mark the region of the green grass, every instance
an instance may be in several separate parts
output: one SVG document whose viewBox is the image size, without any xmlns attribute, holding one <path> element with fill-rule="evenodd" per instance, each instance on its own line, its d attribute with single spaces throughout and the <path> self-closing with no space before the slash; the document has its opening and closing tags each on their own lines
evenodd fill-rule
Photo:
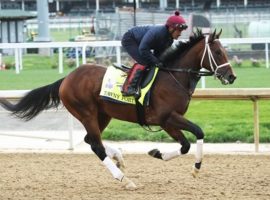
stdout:
<svg viewBox="0 0 270 200">
<path fill-rule="evenodd" d="M 51 36 L 53 41 L 62 42 L 68 41 L 78 35 L 82 35 L 81 30 L 72 28 L 70 29 L 61 29 L 59 30 L 55 29 L 51 29 L 50 32 Z"/>
<path fill-rule="evenodd" d="M 41 58 L 37 56 L 31 59 L 27 55 L 24 59 L 24 68 L 19 74 L 15 74 L 15 70 L 10 70 L 0 71 L 0 90 L 19 89 L 30 89 L 47 84 L 56 80 L 64 76 L 73 70 L 65 66 L 64 70 L 64 74 L 58 74 L 58 68 L 52 70 L 52 65 L 55 64 L 57 65 L 57 60 L 55 60 L 50 57 Z M 241 68 L 238 67 L 234 68 L 237 78 L 234 84 L 230 85 L 222 85 L 219 80 L 215 79 L 212 77 L 206 77 L 206 87 L 209 88 L 260 88 L 265 88 L 270 87 L 270 83 L 269 79 L 270 75 L 270 69 L 266 69 L 265 67 L 249 67 Z M 201 83 L 199 81 L 198 87 L 201 87 Z"/>
<path fill-rule="evenodd" d="M 202 128 L 205 133 L 205 142 L 253 142 L 253 105 L 251 101 L 209 101 L 193 100 L 185 117 L 197 124 Z M 158 141 L 164 141 L 169 142 L 174 141 L 164 131 L 158 132 L 147 132 L 138 125 L 117 120 L 113 120 L 111 124 L 106 129 L 103 135 L 103 139 L 118 140 L 135 140 Z M 259 101 L 260 113 L 260 142 L 270 142 L 270 110 L 269 101 Z M 185 132 L 185 134 L 190 141 L 194 142 L 196 138 L 190 132 Z M 158 127 L 153 127 L 157 130 L 158 130 Z"/>
<path fill-rule="evenodd" d="M 67 69 L 64 74 L 59 74 L 57 69 L 49 69 L 51 70 L 45 69 L 40 69 L 38 70 L 24 70 L 19 74 L 15 74 L 15 71 L 0 71 L 0 90 L 15 90 L 32 89 L 49 84 L 65 76 L 68 72 Z"/>
<path fill-rule="evenodd" d="M 58 65 L 58 61 L 56 56 L 49 57 L 49 56 L 41 56 L 34 54 L 27 54 L 29 55 L 24 55 L 23 60 L 23 70 L 20 71 L 20 74 L 16 74 L 14 69 L 0 71 L 0 90 L 10 90 L 27 89 L 31 89 L 45 85 L 53 82 L 65 76 L 72 70 L 66 66 L 64 68 L 64 74 L 58 74 L 58 68 L 53 68 Z M 14 63 L 14 57 L 4 57 L 4 62 L 9 63 Z"/>
<path fill-rule="evenodd" d="M 270 80 L 269 82 L 270 74 L 270 69 L 268 69 L 264 67 L 256 68 L 257 67 L 243 68 L 235 67 L 234 69 L 236 76 L 237 74 L 237 78 L 234 83 L 235 84 L 229 85 L 221 85 L 220 81 L 211 77 L 206 77 L 206 87 L 209 88 L 261 88 L 265 88 L 270 87 Z M 200 82 L 198 86 L 202 86 Z"/>
</svg>

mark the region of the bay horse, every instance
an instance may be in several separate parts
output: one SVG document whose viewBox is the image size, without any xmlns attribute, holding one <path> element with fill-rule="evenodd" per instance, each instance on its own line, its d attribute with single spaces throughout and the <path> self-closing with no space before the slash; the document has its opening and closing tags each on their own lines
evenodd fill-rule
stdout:
<svg viewBox="0 0 270 200">
<path fill-rule="evenodd" d="M 189 152 L 190 144 L 181 130 L 190 131 L 197 139 L 197 147 L 195 155 L 195 162 L 192 173 L 195 177 L 201 167 L 203 155 L 203 145 L 204 133 L 200 127 L 184 117 L 189 105 L 192 95 L 201 76 L 208 75 L 213 75 L 219 79 L 223 84 L 232 84 L 236 78 L 227 56 L 226 51 L 219 40 L 222 30 L 219 33 L 203 34 L 200 30 L 193 34 L 188 41 L 180 43 L 173 48 L 168 49 L 161 58 L 164 66 L 160 68 L 153 86 L 151 90 L 151 95 L 150 106 L 144 107 L 145 113 L 145 120 L 148 125 L 154 125 L 159 126 L 163 129 L 175 140 L 180 143 L 181 148 L 175 151 L 165 152 L 161 152 L 157 149 L 150 151 L 149 154 L 154 157 L 164 160 L 169 160 Z M 92 150 L 99 158 L 111 173 L 114 178 L 122 182 L 127 189 L 135 189 L 136 185 L 123 174 L 124 161 L 120 151 L 103 144 L 101 138 L 101 134 L 112 118 L 137 123 L 138 121 L 135 105 L 127 104 L 122 104 L 105 100 L 99 96 L 103 78 L 106 71 L 106 67 L 100 65 L 90 64 L 84 64 L 65 77 L 53 83 L 33 90 L 28 93 L 16 104 L 12 104 L 5 99 L 0 99 L 0 104 L 6 109 L 19 118 L 27 120 L 31 120 L 43 110 L 58 106 L 61 101 L 68 111 L 81 122 L 87 132 L 84 141 L 89 144 Z M 209 71 L 199 71 L 203 68 Z M 112 159 L 116 160 L 115 164 Z"/>
</svg>

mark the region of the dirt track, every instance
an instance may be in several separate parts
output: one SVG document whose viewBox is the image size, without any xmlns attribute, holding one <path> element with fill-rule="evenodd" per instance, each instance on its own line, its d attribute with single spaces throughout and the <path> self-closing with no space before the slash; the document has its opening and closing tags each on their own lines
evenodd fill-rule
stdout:
<svg viewBox="0 0 270 200">
<path fill-rule="evenodd" d="M 126 171 L 126 175 L 136 183 L 139 188 L 135 191 L 126 191 L 118 181 L 114 180 L 94 154 L 44 154 L 30 153 L 8 154 L 4 153 L 0 155 L 0 200 L 17 200 L 22 199 L 37 200 L 41 199 L 45 200 L 78 200 L 82 199 L 109 200 L 118 200 L 122 199 L 135 200 L 157 200 L 196 199 L 246 199 L 270 199 L 270 155 L 205 155 L 200 177 L 196 179 L 192 177 L 190 172 L 194 159 L 193 155 L 183 156 L 171 161 L 166 162 L 152 158 L 146 155 L 125 155 L 125 159 L 127 167 Z"/>
</svg>

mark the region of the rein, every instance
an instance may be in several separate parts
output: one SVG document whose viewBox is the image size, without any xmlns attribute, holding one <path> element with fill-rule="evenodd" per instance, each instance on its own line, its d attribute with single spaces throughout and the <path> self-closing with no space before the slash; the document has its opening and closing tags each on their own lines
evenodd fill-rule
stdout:
<svg viewBox="0 0 270 200">
<path fill-rule="evenodd" d="M 158 68 L 164 71 L 166 71 L 170 72 L 168 71 L 177 72 L 188 73 L 197 75 L 198 76 L 210 76 L 214 75 L 214 72 L 206 71 L 198 71 L 190 69 L 184 69 L 176 68 L 172 68 L 160 67 Z"/>
<path fill-rule="evenodd" d="M 172 73 L 173 72 L 178 72 L 183 73 L 194 74 L 198 76 L 196 77 L 207 76 L 211 76 L 215 73 L 207 71 L 197 71 L 189 69 L 170 68 L 160 67 L 159 68 L 160 70 L 168 72 L 169 74 L 172 78 L 177 84 L 186 94 L 189 98 L 190 100 L 191 98 L 191 97 L 194 91 L 192 90 L 187 90 L 177 79 Z"/>
</svg>

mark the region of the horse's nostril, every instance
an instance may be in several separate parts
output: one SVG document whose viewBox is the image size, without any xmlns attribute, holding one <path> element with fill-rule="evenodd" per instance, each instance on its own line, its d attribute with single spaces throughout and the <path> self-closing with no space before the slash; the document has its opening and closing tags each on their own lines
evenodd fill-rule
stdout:
<svg viewBox="0 0 270 200">
<path fill-rule="evenodd" d="M 237 77 L 233 75 L 229 75 L 229 82 L 232 84 L 236 78 Z"/>
</svg>

